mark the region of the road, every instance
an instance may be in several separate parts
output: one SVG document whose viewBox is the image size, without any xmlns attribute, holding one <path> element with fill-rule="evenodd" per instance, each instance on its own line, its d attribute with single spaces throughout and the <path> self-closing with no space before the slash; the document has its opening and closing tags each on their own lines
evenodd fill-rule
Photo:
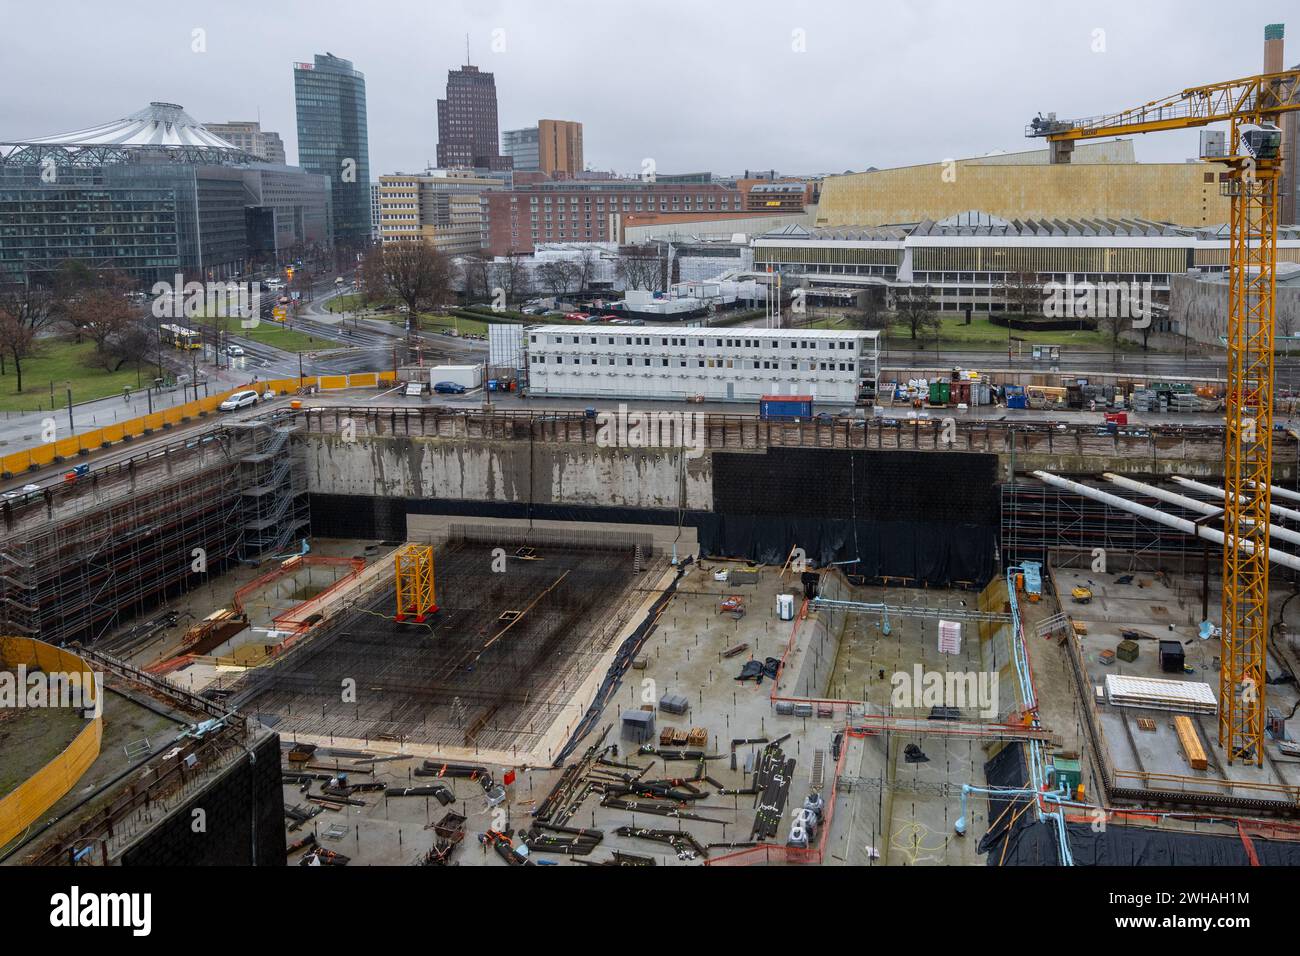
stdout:
<svg viewBox="0 0 1300 956">
<path fill-rule="evenodd" d="M 522 398 L 516 393 L 491 393 L 492 404 L 497 410 L 540 413 L 582 411 L 593 407 L 599 412 L 636 411 L 702 412 L 712 414 L 753 415 L 756 410 L 750 403 L 724 402 L 684 403 L 677 401 L 633 400 L 626 401 L 573 398 Z M 479 389 L 459 396 L 437 395 L 406 397 L 397 389 L 359 389 L 342 392 L 325 392 L 310 399 L 311 406 L 435 407 L 482 410 L 486 393 Z M 177 426 L 167 432 L 91 454 L 86 460 L 96 469 L 144 453 L 150 449 L 182 440 L 190 432 L 210 429 L 231 418 L 246 418 L 287 406 L 289 398 L 284 396 L 252 409 Z M 928 409 L 924 414 L 933 419 L 951 417 L 959 421 L 986 421 L 1032 424 L 1052 423 L 1062 425 L 1102 425 L 1102 412 L 1011 410 L 998 406 L 983 406 L 970 409 Z M 1128 413 L 1131 426 L 1144 427 L 1160 424 L 1188 426 L 1207 425 L 1222 426 L 1222 414 Z M 26 484 L 58 482 L 68 466 L 61 464 L 8 481 L 0 491 L 17 491 Z M 884 417 L 906 421 L 912 409 L 885 407 Z M 839 412 L 840 403 L 817 406 L 817 411 Z M 10 450 L 38 443 L 38 437 Z"/>
<path fill-rule="evenodd" d="M 395 359 L 405 363 L 406 331 L 385 320 L 348 317 L 325 311 L 324 305 L 341 291 L 331 287 L 305 306 L 304 314 L 291 320 L 290 327 L 323 340 L 319 350 L 306 353 L 288 352 L 235 334 L 227 340 L 245 349 L 243 357 L 215 356 L 210 348 L 192 354 L 191 368 L 199 372 L 198 398 L 259 381 L 289 377 L 344 374 L 392 369 Z M 74 405 L 71 423 L 66 407 L 52 411 L 0 413 L 0 455 L 41 443 L 48 420 L 52 422 L 56 440 L 186 403 L 197 397 L 193 386 L 177 387 L 160 391 L 147 388 L 133 391 L 128 402 L 121 394 Z M 425 331 L 414 340 L 422 347 L 424 364 L 481 364 L 487 357 L 486 343 Z M 167 353 L 177 367 L 184 365 L 185 355 Z M 267 318 L 268 324 L 280 325 Z"/>
</svg>

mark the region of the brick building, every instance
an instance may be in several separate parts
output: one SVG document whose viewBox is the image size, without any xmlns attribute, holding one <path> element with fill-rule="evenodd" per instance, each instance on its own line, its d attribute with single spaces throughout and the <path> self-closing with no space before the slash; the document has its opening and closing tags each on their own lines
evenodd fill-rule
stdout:
<svg viewBox="0 0 1300 956">
<path fill-rule="evenodd" d="M 733 187 L 716 184 L 666 184 L 627 180 L 619 181 L 566 181 L 534 184 L 508 191 L 488 194 L 489 254 L 531 253 L 537 243 L 569 241 L 623 241 L 624 230 L 634 218 L 648 216 L 712 217 L 744 211 L 741 193 Z"/>
</svg>

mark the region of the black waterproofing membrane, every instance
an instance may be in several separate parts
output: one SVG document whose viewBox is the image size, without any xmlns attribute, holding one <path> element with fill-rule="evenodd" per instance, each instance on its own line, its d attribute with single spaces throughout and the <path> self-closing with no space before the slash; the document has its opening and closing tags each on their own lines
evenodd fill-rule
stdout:
<svg viewBox="0 0 1300 956">
<path fill-rule="evenodd" d="M 1075 867 L 1118 866 L 1252 866 L 1246 846 L 1241 836 L 1154 829 L 1141 826 L 1128 826 L 1111 819 L 1103 829 L 1084 823 L 1067 823 L 1067 834 Z M 986 863 L 991 866 L 1060 866 L 1059 833 L 1055 820 L 1038 820 L 1027 796 L 989 796 L 989 829 L 980 842 L 978 851 L 987 855 Z M 1027 786 L 1028 774 L 1022 743 L 1006 745 L 984 768 L 989 787 L 1020 788 Z M 1250 843 L 1261 866 L 1300 866 L 1300 844 L 1250 837 Z M 971 807 L 976 806 L 977 797 L 971 797 Z"/>
</svg>

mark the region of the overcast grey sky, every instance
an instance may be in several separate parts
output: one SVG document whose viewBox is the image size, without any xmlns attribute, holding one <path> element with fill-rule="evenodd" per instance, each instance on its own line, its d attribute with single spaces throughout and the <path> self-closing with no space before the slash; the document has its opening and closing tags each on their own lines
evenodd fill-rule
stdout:
<svg viewBox="0 0 1300 956">
<path fill-rule="evenodd" d="M 316 0 L 53 0 L 32 4 L 0 0 L 1 141 L 72 130 L 123 116 L 157 100 L 179 103 L 200 122 L 257 118 L 284 137 L 290 163 L 297 161 L 291 63 L 325 51 L 351 59 L 367 78 L 371 174 L 418 170 L 435 159 L 437 99 L 443 95 L 447 71 L 463 64 L 468 33 L 473 62 L 496 75 L 501 129 L 532 125 L 540 117 L 583 121 L 587 165 L 634 174 L 650 156 L 661 173 L 707 170 L 723 174 L 770 166 L 787 173 L 817 173 L 908 164 L 1024 148 L 1023 127 L 1039 109 L 1066 118 L 1124 109 L 1194 85 L 1256 73 L 1261 66 L 1263 26 L 1291 15 L 1286 64 L 1300 62 L 1300 5 L 1291 2 L 1150 0 L 1116 2 L 834 0 L 800 3 L 765 0 L 603 0 L 366 0 L 362 3 Z M 1142 161 L 1180 161 L 1196 153 L 1196 132 L 1139 137 L 1136 151 Z M 194 30 L 203 30 L 206 52 L 194 52 Z"/>
</svg>

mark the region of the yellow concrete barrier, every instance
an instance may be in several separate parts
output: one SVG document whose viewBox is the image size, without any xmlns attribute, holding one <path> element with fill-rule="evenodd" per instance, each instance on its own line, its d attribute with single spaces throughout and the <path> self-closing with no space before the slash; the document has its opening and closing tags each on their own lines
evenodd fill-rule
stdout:
<svg viewBox="0 0 1300 956">
<path fill-rule="evenodd" d="M 0 798 L 0 847 L 5 845 L 39 819 L 73 787 L 99 756 L 102 737 L 102 715 L 88 721 L 61 753 L 9 793 Z M 93 681 L 93 669 L 85 660 L 70 652 L 30 638 L 0 637 L 0 669 L 13 670 L 20 665 L 50 673 L 92 675 L 89 679 L 83 678 L 83 686 L 88 683 L 86 703 L 93 703 L 97 690 Z"/>
<path fill-rule="evenodd" d="M 395 381 L 394 372 L 362 373 L 328 376 L 278 379 L 230 389 L 209 397 L 98 429 L 92 429 L 73 437 L 0 456 L 0 470 L 18 476 L 33 466 L 42 467 L 51 464 L 56 456 L 71 458 L 83 450 L 92 451 L 100 449 L 104 443 L 116 444 L 127 436 L 140 437 L 146 429 L 157 431 L 165 424 L 179 424 L 185 418 L 195 418 L 201 413 L 215 411 L 223 400 L 236 391 L 252 388 L 263 394 L 269 389 L 279 393 L 294 393 L 301 387 L 316 386 L 322 390 L 334 390 L 358 387 L 374 387 L 381 383 L 390 384 Z"/>
</svg>

